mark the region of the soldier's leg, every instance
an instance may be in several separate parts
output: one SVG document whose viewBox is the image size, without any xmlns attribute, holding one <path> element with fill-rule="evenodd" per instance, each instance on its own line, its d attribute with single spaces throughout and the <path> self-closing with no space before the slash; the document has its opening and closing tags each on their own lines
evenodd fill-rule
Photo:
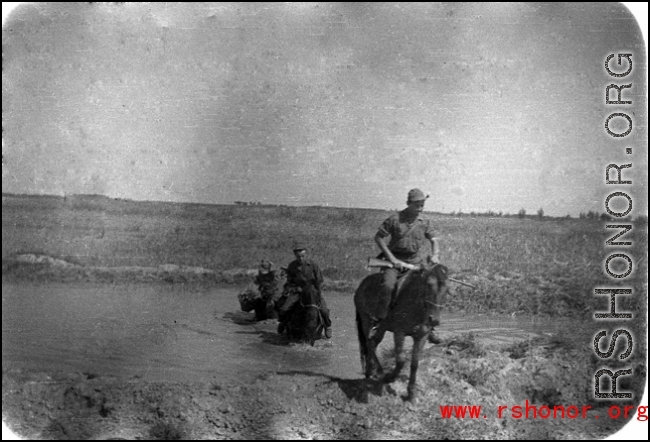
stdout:
<svg viewBox="0 0 650 442">
<path fill-rule="evenodd" d="M 332 330 L 331 328 L 332 324 L 330 316 L 330 312 L 328 307 L 324 298 L 321 293 L 320 300 L 320 312 L 323 318 L 325 330 L 325 337 L 329 340 L 332 336 Z"/>
<path fill-rule="evenodd" d="M 396 284 L 399 271 L 393 267 L 388 269 L 385 269 L 382 275 L 382 281 L 379 289 L 377 306 L 374 315 L 372 327 L 369 334 L 369 339 L 374 339 L 378 332 L 380 323 L 387 315 L 392 293 Z"/>
<path fill-rule="evenodd" d="M 439 295 L 437 299 L 437 303 L 441 306 L 436 309 L 434 314 L 430 315 L 429 320 L 430 324 L 432 328 L 429 333 L 428 337 L 428 341 L 433 344 L 439 344 L 443 342 L 434 331 L 434 327 L 440 325 L 440 319 L 442 308 L 446 300 L 446 296 L 448 287 L 445 281 L 439 286 Z"/>
<path fill-rule="evenodd" d="M 376 313 L 376 319 L 381 320 L 386 317 L 391 299 L 392 293 L 396 284 L 399 271 L 394 268 L 384 269 L 381 286 L 380 286 L 378 303 Z"/>
<path fill-rule="evenodd" d="M 280 300 L 282 302 L 278 310 L 278 328 L 277 330 L 279 334 L 283 333 L 285 329 L 286 322 L 288 318 L 289 312 L 293 307 L 299 299 L 299 295 L 295 292 L 291 292 L 285 297 L 284 301 Z"/>
<path fill-rule="evenodd" d="M 320 311 L 323 317 L 325 327 L 330 328 L 332 324 L 331 322 L 329 309 L 327 306 L 325 299 L 321 296 L 320 305 Z"/>
</svg>

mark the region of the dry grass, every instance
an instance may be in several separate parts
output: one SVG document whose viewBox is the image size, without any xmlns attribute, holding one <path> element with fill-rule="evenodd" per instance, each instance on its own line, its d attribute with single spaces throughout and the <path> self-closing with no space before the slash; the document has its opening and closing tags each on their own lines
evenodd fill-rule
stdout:
<svg viewBox="0 0 650 442">
<path fill-rule="evenodd" d="M 288 207 L 186 204 L 120 201 L 100 197 L 68 199 L 49 197 L 25 197 L 3 196 L 3 225 L 2 248 L 3 264 L 18 254 L 31 253 L 46 255 L 84 266 L 106 267 L 129 266 L 154 267 L 164 264 L 200 267 L 218 272 L 255 267 L 262 257 L 284 266 L 292 259 L 291 249 L 295 241 L 306 242 L 312 255 L 320 264 L 330 288 L 351 291 L 368 272 L 365 266 L 367 258 L 379 253 L 372 239 L 378 226 L 391 213 L 377 210 L 312 207 Z M 459 217 L 429 213 L 440 238 L 441 256 L 453 277 L 477 285 L 477 290 L 454 284 L 447 308 L 475 312 L 494 312 L 515 314 L 588 315 L 590 311 L 605 309 L 606 299 L 593 295 L 593 288 L 599 285 L 609 286 L 612 282 L 603 275 L 602 262 L 617 248 L 605 246 L 605 241 L 616 232 L 605 229 L 606 222 L 560 218 Z M 626 250 L 631 256 L 643 256 L 647 247 L 647 224 L 642 224 L 625 236 L 635 244 Z M 641 277 L 626 280 L 639 294 L 646 293 L 643 278 L 647 271 L 647 263 L 641 259 L 634 274 Z M 645 312 L 645 296 L 622 297 L 620 309 Z"/>
</svg>

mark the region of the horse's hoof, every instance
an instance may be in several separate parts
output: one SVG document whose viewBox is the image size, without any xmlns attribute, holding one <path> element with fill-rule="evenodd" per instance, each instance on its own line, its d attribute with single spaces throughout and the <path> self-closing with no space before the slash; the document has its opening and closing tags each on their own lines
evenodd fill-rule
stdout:
<svg viewBox="0 0 650 442">
<path fill-rule="evenodd" d="M 382 380 L 383 383 L 388 384 L 395 382 L 395 381 L 397 377 L 392 375 L 386 375 L 388 376 L 384 376 Z"/>
<path fill-rule="evenodd" d="M 383 375 L 379 373 L 369 373 L 371 374 L 366 374 L 366 379 L 375 382 L 381 381 L 383 379 Z"/>
<path fill-rule="evenodd" d="M 404 398 L 404 400 L 408 402 L 413 403 L 417 402 L 417 395 L 415 391 L 410 389 L 407 389 L 407 394 Z"/>
</svg>

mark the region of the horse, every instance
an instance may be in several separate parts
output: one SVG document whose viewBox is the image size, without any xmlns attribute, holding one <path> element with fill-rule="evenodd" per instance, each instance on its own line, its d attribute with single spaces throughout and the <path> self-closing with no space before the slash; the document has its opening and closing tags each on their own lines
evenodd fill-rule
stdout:
<svg viewBox="0 0 650 442">
<path fill-rule="evenodd" d="M 292 340 L 307 342 L 313 347 L 315 341 L 321 337 L 324 326 L 324 322 L 320 312 L 319 306 L 320 296 L 318 290 L 311 284 L 307 284 L 298 289 L 291 289 L 285 302 L 292 302 L 288 309 L 285 309 L 287 315 L 286 320 L 286 329 L 288 337 Z"/>
<path fill-rule="evenodd" d="M 260 288 L 260 296 L 256 300 L 254 307 L 256 321 L 260 321 L 268 319 L 278 319 L 278 314 L 275 305 L 278 298 L 278 291 L 276 286 L 268 285 L 262 285 Z"/>
<path fill-rule="evenodd" d="M 391 383 L 397 379 L 405 363 L 403 348 L 406 335 L 413 338 L 413 346 L 406 400 L 414 400 L 416 393 L 416 376 L 419 363 L 419 358 L 427 336 L 431 329 L 439 324 L 440 313 L 445 300 L 447 288 L 445 282 L 448 268 L 440 264 L 426 264 L 407 272 L 398 284 L 398 291 L 386 317 L 381 323 L 379 329 L 373 339 L 369 339 L 369 334 L 372 327 L 372 318 L 375 314 L 378 302 L 377 296 L 382 280 L 382 275 L 377 273 L 366 277 L 360 284 L 355 293 L 354 300 L 362 370 L 367 378 L 380 379 L 385 383 Z M 386 331 L 391 331 L 394 335 L 396 365 L 391 373 L 384 376 L 381 364 L 376 355 L 376 347 L 381 343 Z"/>
<path fill-rule="evenodd" d="M 276 311 L 277 292 L 263 286 L 258 290 L 250 286 L 245 291 L 238 295 L 241 310 L 246 312 L 255 311 L 255 321 L 260 321 L 268 319 L 278 319 L 277 309 Z"/>
</svg>

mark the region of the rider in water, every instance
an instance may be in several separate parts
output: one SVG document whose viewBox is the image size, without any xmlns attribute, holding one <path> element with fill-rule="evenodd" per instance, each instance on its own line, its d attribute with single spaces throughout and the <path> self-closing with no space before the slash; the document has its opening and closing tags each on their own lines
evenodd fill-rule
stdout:
<svg viewBox="0 0 650 442">
<path fill-rule="evenodd" d="M 373 327 L 370 333 L 370 338 L 375 336 L 381 322 L 387 315 L 392 294 L 399 277 L 403 276 L 407 270 L 403 263 L 415 265 L 422 263 L 425 258 L 422 256 L 423 246 L 429 241 L 431 245 L 431 253 L 430 261 L 435 264 L 439 262 L 439 248 L 429 221 L 421 217 L 425 202 L 428 197 L 419 189 L 413 189 L 408 192 L 406 208 L 386 219 L 379 228 L 374 238 L 382 252 L 380 256 L 392 263 L 394 267 L 384 269 L 379 296 L 380 300 L 377 315 L 373 320 Z M 430 343 L 437 344 L 442 342 L 436 335 L 432 328 L 428 338 Z M 390 235 L 390 242 L 386 244 L 386 238 Z"/>
<path fill-rule="evenodd" d="M 330 315 L 324 298 L 321 290 L 323 279 L 320 269 L 316 262 L 307 258 L 307 249 L 301 245 L 297 245 L 293 250 L 294 255 L 296 259 L 289 264 L 286 270 L 287 277 L 287 281 L 285 285 L 285 293 L 299 291 L 316 290 L 316 299 L 319 299 L 318 305 L 324 321 L 326 338 L 330 339 L 332 335 Z M 279 311 L 279 316 L 278 333 L 283 333 L 289 311 L 298 299 L 297 297 L 287 296 L 283 295 L 284 299 Z"/>
<path fill-rule="evenodd" d="M 259 264 L 258 273 L 253 281 L 258 287 L 260 293 L 265 301 L 273 300 L 275 301 L 279 288 L 279 277 L 273 267 L 273 263 L 269 261 L 263 260 Z"/>
</svg>

